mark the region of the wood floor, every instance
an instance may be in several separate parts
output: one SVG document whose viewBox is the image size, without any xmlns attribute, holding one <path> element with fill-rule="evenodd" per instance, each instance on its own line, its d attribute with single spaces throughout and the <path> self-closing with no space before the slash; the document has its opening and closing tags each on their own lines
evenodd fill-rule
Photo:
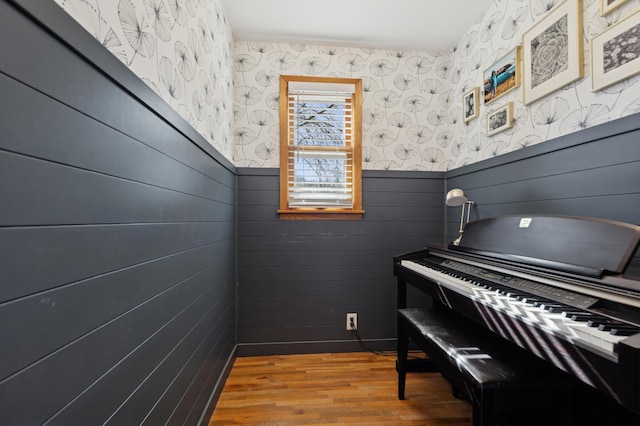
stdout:
<svg viewBox="0 0 640 426">
<path fill-rule="evenodd" d="M 355 353 L 274 356 L 237 358 L 210 421 L 209 425 L 399 425 L 426 425 L 471 426 L 471 409 L 470 404 L 452 397 L 450 385 L 437 373 L 411 373 L 407 374 L 406 401 L 397 400 L 397 375 L 395 369 L 395 355 L 385 356 L 362 352 Z"/>
</svg>

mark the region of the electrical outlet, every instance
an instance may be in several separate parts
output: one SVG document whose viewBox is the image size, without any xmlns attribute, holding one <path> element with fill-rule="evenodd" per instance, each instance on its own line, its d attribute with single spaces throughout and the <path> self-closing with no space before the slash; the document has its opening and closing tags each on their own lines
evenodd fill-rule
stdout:
<svg viewBox="0 0 640 426">
<path fill-rule="evenodd" d="M 347 313 L 346 320 L 346 330 L 357 330 L 357 313 Z"/>
</svg>

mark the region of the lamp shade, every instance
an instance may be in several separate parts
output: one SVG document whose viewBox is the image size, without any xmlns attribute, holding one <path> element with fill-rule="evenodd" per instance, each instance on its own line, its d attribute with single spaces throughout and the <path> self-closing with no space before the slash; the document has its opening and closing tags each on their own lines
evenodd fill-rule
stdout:
<svg viewBox="0 0 640 426">
<path fill-rule="evenodd" d="M 462 189 L 452 189 L 447 193 L 446 198 L 446 205 L 451 206 L 460 206 L 465 204 L 468 200 Z"/>
</svg>

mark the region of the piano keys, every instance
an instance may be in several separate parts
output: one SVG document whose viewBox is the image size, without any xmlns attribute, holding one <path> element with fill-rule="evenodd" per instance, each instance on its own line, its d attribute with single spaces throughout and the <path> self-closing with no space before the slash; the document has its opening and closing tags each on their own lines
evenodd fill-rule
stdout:
<svg viewBox="0 0 640 426">
<path fill-rule="evenodd" d="M 579 379 L 590 386 L 610 396 L 622 405 L 640 414 L 640 282 L 632 266 L 640 238 L 640 226 L 599 219 L 556 216 L 527 216 L 526 221 L 518 216 L 505 216 L 468 223 L 460 245 L 446 247 L 434 245 L 394 258 L 394 273 L 399 281 L 398 308 L 406 307 L 406 287 L 408 283 L 433 296 L 434 302 L 443 304 Z"/>
<path fill-rule="evenodd" d="M 426 267 L 424 258 L 417 261 L 405 260 L 401 261 L 402 266 L 415 271 L 439 283 L 443 283 L 451 290 L 465 295 L 476 302 L 515 318 L 520 319 L 531 326 L 539 328 L 548 333 L 556 334 L 565 339 L 594 351 L 602 352 L 602 356 L 615 359 L 617 343 L 627 337 L 618 330 L 628 331 L 632 334 L 640 333 L 640 327 L 591 313 L 586 309 L 598 300 L 593 297 L 574 293 L 531 281 L 493 273 L 486 270 L 479 269 L 477 276 L 443 272 L 443 268 Z M 494 281 L 481 278 L 487 275 L 501 277 Z M 451 266 L 454 262 L 444 261 Z M 541 295 L 548 292 L 545 298 Z"/>
</svg>

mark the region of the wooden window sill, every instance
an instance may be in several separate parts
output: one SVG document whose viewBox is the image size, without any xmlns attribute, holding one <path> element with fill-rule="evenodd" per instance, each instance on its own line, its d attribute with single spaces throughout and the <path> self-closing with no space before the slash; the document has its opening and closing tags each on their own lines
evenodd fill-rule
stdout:
<svg viewBox="0 0 640 426">
<path fill-rule="evenodd" d="M 365 212 L 364 210 L 355 210 L 333 209 L 329 208 L 323 209 L 304 209 L 278 210 L 278 212 L 280 219 L 287 220 L 360 220 Z"/>
</svg>

